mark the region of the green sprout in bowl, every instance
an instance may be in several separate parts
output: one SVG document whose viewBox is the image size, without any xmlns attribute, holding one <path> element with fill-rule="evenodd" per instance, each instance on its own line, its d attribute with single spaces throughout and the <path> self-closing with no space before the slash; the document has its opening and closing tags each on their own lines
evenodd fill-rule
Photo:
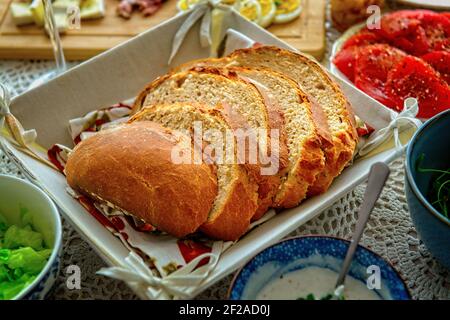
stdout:
<svg viewBox="0 0 450 320">
<path fill-rule="evenodd" d="M 320 299 L 316 298 L 314 294 L 312 292 L 305 297 L 300 297 L 296 300 L 333 300 L 335 299 L 335 295 L 334 297 L 333 293 L 329 293 L 321 297 Z M 346 300 L 344 296 L 345 295 L 339 295 L 339 296 L 337 300 Z"/>
<path fill-rule="evenodd" d="M 416 164 L 416 168 L 417 172 L 424 173 L 429 173 L 433 174 L 431 181 L 431 185 L 427 197 L 428 200 L 435 209 L 448 219 L 449 219 L 450 205 L 450 168 L 444 170 L 432 168 L 423 168 L 423 162 L 426 154 L 421 154 L 417 160 Z"/>
<path fill-rule="evenodd" d="M 22 226 L 12 225 L 8 225 L 5 218 L 0 214 L 0 300 L 7 300 L 13 298 L 33 282 L 45 265 L 53 249 L 46 248 L 42 234 L 34 230 L 30 222 L 30 217 L 25 211 L 22 215 Z"/>
</svg>

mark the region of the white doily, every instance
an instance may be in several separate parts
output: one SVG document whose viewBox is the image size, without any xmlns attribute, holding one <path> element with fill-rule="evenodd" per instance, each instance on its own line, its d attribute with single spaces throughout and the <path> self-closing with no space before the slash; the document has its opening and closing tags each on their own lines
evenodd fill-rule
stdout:
<svg viewBox="0 0 450 320">
<path fill-rule="evenodd" d="M 436 262 L 419 239 L 410 219 L 404 193 L 404 174 L 403 159 L 399 159 L 391 165 L 391 175 L 371 217 L 362 239 L 362 244 L 372 249 L 393 264 L 405 279 L 414 299 L 450 299 L 450 273 Z M 97 275 L 94 272 L 106 265 L 89 246 L 74 230 L 68 223 L 64 221 L 64 232 L 62 268 L 52 299 L 136 299 L 135 295 L 124 283 Z M 325 234 L 349 239 L 354 228 L 357 218 L 356 211 L 361 202 L 365 187 L 361 185 L 316 218 L 303 226 L 290 235 Z M 30 61 L 0 61 L 0 81 L 11 86 L 15 94 L 23 92 L 34 79 L 54 66 L 52 62 Z M 198 296 L 199 299 L 225 299 L 232 276 L 228 276 Z M 81 289 L 69 290 L 66 285 L 67 276 L 65 272 L 68 265 L 78 265 L 81 270 Z M 18 168 L 7 159 L 0 150 L 0 173 L 23 177 Z M 329 45 L 337 37 L 337 33 L 327 24 Z"/>
</svg>

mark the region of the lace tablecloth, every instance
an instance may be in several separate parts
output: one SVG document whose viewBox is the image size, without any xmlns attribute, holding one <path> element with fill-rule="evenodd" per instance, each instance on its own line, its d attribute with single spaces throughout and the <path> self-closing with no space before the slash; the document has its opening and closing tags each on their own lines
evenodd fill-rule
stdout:
<svg viewBox="0 0 450 320">
<path fill-rule="evenodd" d="M 362 244 L 370 248 L 392 263 L 406 281 L 414 299 L 450 299 L 450 272 L 436 262 L 419 239 L 410 219 L 404 191 L 404 159 L 400 159 L 391 164 L 391 175 L 383 192 L 372 214 L 362 239 Z M 64 233 L 62 267 L 52 299 L 137 299 L 132 291 L 122 282 L 96 275 L 96 271 L 106 265 L 99 257 L 68 223 L 64 220 Z M 323 234 L 350 239 L 357 219 L 357 209 L 361 203 L 365 187 L 361 185 L 331 207 L 290 235 Z M 31 81 L 54 66 L 52 62 L 32 61 L 0 61 L 0 81 L 9 84 L 17 94 L 27 89 Z M 224 279 L 201 294 L 196 298 L 203 299 L 224 299 L 232 276 L 228 276 Z M 65 271 L 68 265 L 78 265 L 81 270 L 81 289 L 68 289 L 66 285 L 67 275 Z M 23 177 L 20 171 L 0 152 L 0 173 Z M 328 46 L 336 39 L 337 34 L 328 26 Z"/>
</svg>

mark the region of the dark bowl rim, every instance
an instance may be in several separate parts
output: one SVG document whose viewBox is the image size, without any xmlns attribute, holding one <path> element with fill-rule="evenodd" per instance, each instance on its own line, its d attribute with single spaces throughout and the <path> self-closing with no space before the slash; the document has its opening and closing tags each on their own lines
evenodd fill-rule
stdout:
<svg viewBox="0 0 450 320">
<path fill-rule="evenodd" d="M 406 155 L 405 172 L 406 170 L 406 178 L 410 186 L 412 191 L 415 195 L 418 200 L 438 219 L 446 224 L 450 227 L 450 219 L 446 218 L 445 216 L 432 206 L 419 189 L 413 177 L 412 172 L 413 172 L 411 160 L 412 153 L 416 142 L 426 131 L 429 127 L 433 125 L 443 117 L 450 115 L 450 109 L 449 109 L 436 115 L 424 123 L 415 133 L 409 143 L 407 148 Z"/>
<path fill-rule="evenodd" d="M 350 244 L 352 241 L 335 236 L 323 235 L 318 235 L 310 234 L 308 235 L 293 236 L 281 240 L 263 249 L 256 254 L 250 259 L 243 264 L 235 274 L 229 286 L 226 297 L 230 300 L 231 293 L 237 279 L 240 275 L 245 267 L 258 255 L 270 248 L 274 247 L 284 242 L 300 239 L 307 238 L 327 238 L 331 240 L 336 240 L 344 242 Z M 402 276 L 392 264 L 379 254 L 375 252 L 371 249 L 364 246 L 358 243 L 358 247 L 366 250 L 372 254 L 377 257 L 389 266 L 394 272 L 398 277 L 403 284 L 406 292 L 406 294 L 409 300 L 412 300 L 412 296 L 410 290 L 407 285 L 405 280 Z"/>
</svg>

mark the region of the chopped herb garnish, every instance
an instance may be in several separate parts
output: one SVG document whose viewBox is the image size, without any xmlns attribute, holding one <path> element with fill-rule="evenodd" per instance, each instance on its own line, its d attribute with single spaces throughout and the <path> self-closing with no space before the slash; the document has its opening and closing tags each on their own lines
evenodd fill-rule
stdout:
<svg viewBox="0 0 450 320">
<path fill-rule="evenodd" d="M 424 173 L 428 173 L 432 174 L 430 189 L 427 196 L 427 199 L 435 209 L 448 219 L 450 211 L 450 168 L 445 170 L 430 168 L 426 168 L 422 167 L 425 156 L 425 154 L 421 154 L 417 160 L 416 164 L 416 168 L 417 172 Z"/>
<path fill-rule="evenodd" d="M 308 294 L 306 298 L 306 300 L 316 300 L 315 296 L 313 295 L 315 294 Z"/>
</svg>

